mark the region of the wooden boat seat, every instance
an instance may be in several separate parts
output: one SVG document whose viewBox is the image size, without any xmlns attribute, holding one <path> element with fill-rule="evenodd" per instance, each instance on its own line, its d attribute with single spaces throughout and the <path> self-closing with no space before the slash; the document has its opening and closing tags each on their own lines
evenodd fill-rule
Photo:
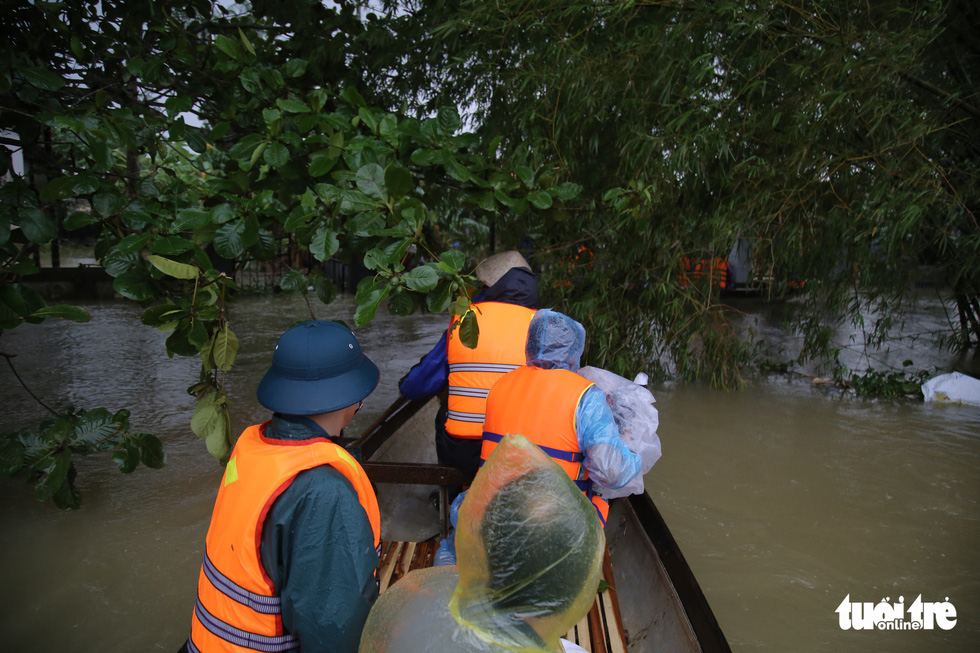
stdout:
<svg viewBox="0 0 980 653">
<path fill-rule="evenodd" d="M 564 636 L 567 640 L 574 642 L 591 653 L 626 653 L 627 648 L 608 550 L 604 554 L 601 589 L 598 594 L 589 613 Z M 398 541 L 382 542 L 382 552 L 379 562 L 378 575 L 381 594 L 411 570 L 431 567 L 438 544 L 435 538 L 422 542 L 404 542 Z"/>
</svg>

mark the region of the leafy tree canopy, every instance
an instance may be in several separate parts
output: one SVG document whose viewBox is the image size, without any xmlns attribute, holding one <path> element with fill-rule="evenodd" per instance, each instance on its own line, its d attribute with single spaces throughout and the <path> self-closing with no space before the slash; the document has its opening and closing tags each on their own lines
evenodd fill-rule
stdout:
<svg viewBox="0 0 980 653">
<path fill-rule="evenodd" d="M 731 313 L 708 275 L 689 275 L 691 262 L 725 260 L 736 245 L 751 255 L 753 281 L 777 299 L 794 292 L 794 323 L 806 339 L 801 358 L 834 356 L 832 334 L 842 319 L 863 326 L 871 346 L 879 345 L 904 308 L 910 286 L 926 270 L 939 273 L 952 292 L 953 318 L 942 339 L 963 346 L 980 339 L 980 236 L 977 213 L 980 190 L 980 12 L 970 0 L 856 3 L 817 0 L 778 2 L 717 1 L 499 2 L 451 1 L 392 3 L 379 18 L 403 45 L 371 83 L 390 97 L 409 98 L 422 114 L 446 103 L 467 107 L 480 133 L 500 135 L 507 160 L 535 163 L 584 188 L 577 211 L 500 217 L 514 226 L 498 234 L 533 234 L 539 265 L 552 266 L 555 303 L 587 324 L 591 361 L 624 373 L 653 361 L 665 373 L 708 378 L 722 386 L 737 385 L 755 350 L 750 336 L 732 327 Z M 578 251 L 588 248 L 587 266 Z"/>
<path fill-rule="evenodd" d="M 980 338 L 980 230 L 978 226 L 980 16 L 970 0 L 858 3 L 823 0 L 772 2 L 447 0 L 384 2 L 106 0 L 100 3 L 16 3 L 4 11 L 9 37 L 0 47 L 0 165 L 9 180 L 0 188 L 0 331 L 49 318 L 88 319 L 76 306 L 50 306 L 21 282 L 37 271 L 34 253 L 64 230 L 86 229 L 97 235 L 96 255 L 121 295 L 145 305 L 144 323 L 168 331 L 168 353 L 202 357 L 192 427 L 219 461 L 228 455 L 231 433 L 222 384 L 238 350 L 224 301 L 234 283 L 216 264 L 266 259 L 288 238 L 322 261 L 335 257 L 363 263 L 373 273 L 358 287 L 356 323 L 371 321 L 383 302 L 394 315 L 422 308 L 461 314 L 464 340 L 473 338 L 468 257 L 440 239 L 448 228 L 468 235 L 467 254 L 521 246 L 543 272 L 545 300 L 587 324 L 590 362 L 625 374 L 641 367 L 736 387 L 756 350 L 751 336 L 736 328 L 711 270 L 738 245 L 751 255 L 752 282 L 777 299 L 794 292 L 793 319 L 806 341 L 800 358 L 833 356 L 832 332 L 840 319 L 863 324 L 871 345 L 883 340 L 922 269 L 939 270 L 956 305 L 946 340 L 965 345 Z M 108 447 L 122 470 L 163 462 L 154 440 L 128 431 L 125 415 L 73 410 L 43 425 L 37 441 L 20 432 L 0 439 L 4 471 L 30 470 L 38 480 L 38 496 L 77 506 L 70 455 Z M 317 269 L 289 271 L 279 285 L 332 301 L 337 289 Z"/>
<path fill-rule="evenodd" d="M 215 267 L 221 261 L 267 260 L 280 240 L 292 240 L 322 262 L 334 257 L 362 263 L 373 273 L 357 287 L 357 325 L 370 321 L 384 300 L 391 314 L 406 314 L 417 308 L 457 313 L 472 323 L 466 255 L 445 248 L 433 231 L 448 206 L 457 214 L 528 213 L 573 197 L 577 189 L 501 167 L 493 144 L 462 130 L 457 109 L 449 104 L 421 120 L 376 105 L 371 88 L 363 84 L 356 61 L 370 59 L 374 46 L 354 3 L 255 2 L 250 6 L 205 1 L 110 0 L 99 3 L 19 3 L 4 12 L 11 36 L 0 46 L 0 125 L 5 145 L 0 166 L 8 178 L 0 190 L 0 331 L 52 317 L 86 320 L 86 312 L 70 306 L 51 306 L 20 282 L 38 271 L 34 254 L 64 231 L 86 229 L 97 235 L 96 255 L 120 295 L 145 305 L 143 323 L 169 332 L 167 353 L 202 358 L 201 378 L 188 390 L 199 399 L 190 425 L 216 459 L 226 460 L 231 444 L 230 420 L 222 384 L 239 348 L 224 302 L 235 282 Z M 140 462 L 162 464 L 152 441 L 131 434 L 121 416 L 95 449 L 90 436 L 79 439 L 70 425 L 88 417 L 70 409 L 54 429 L 42 426 L 39 443 L 18 432 L 3 437 L 4 471 L 27 470 L 38 479 L 38 496 L 77 507 L 70 452 L 86 453 L 111 444 L 125 472 Z M 320 300 L 329 304 L 337 290 L 317 268 L 289 271 L 279 283 L 286 290 L 313 288 Z M 461 336 L 471 342 L 477 330 L 466 329 Z M 12 165 L 15 155 L 23 156 L 23 170 Z"/>
</svg>

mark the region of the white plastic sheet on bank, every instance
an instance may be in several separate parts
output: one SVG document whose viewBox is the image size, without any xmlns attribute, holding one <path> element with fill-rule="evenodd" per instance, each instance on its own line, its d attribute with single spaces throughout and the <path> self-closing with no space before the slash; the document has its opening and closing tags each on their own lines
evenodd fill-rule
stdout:
<svg viewBox="0 0 980 653">
<path fill-rule="evenodd" d="M 625 485 L 615 490 L 597 487 L 597 492 L 607 500 L 644 492 L 644 476 L 660 458 L 662 453 L 660 440 L 657 431 L 659 424 L 658 410 L 653 406 L 655 399 L 653 395 L 646 387 L 604 369 L 588 366 L 577 371 L 580 375 L 596 384 L 606 395 L 607 402 L 611 409 L 621 438 L 630 450 L 641 457 L 641 472 Z M 645 380 L 645 375 L 640 374 L 637 380 Z"/>
<path fill-rule="evenodd" d="M 473 482 L 461 506 L 456 531 L 457 565 L 412 571 L 388 589 L 373 606 L 363 630 L 359 652 L 364 653 L 437 653 L 511 651 L 525 653 L 552 653 L 561 650 L 560 637 L 589 612 L 598 587 L 605 544 L 604 533 L 592 505 L 557 464 L 524 437 L 509 435 L 495 448 Z"/>
<path fill-rule="evenodd" d="M 941 375 L 924 383 L 921 388 L 925 402 L 932 402 L 959 403 L 980 406 L 980 380 L 957 372 Z"/>
</svg>

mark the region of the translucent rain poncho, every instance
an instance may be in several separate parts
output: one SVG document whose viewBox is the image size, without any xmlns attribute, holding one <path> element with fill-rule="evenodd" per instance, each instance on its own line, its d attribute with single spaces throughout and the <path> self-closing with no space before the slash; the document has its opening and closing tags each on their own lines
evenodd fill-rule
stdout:
<svg viewBox="0 0 980 653">
<path fill-rule="evenodd" d="M 580 400 L 576 412 L 577 440 L 584 457 L 583 464 L 589 472 L 591 480 L 598 486 L 604 488 L 620 488 L 632 482 L 640 474 L 641 460 L 621 440 L 620 433 L 603 391 L 597 387 L 588 389 Z M 563 369 L 578 373 L 587 333 L 582 325 L 568 316 L 550 309 L 542 309 L 535 314 L 529 325 L 526 347 L 526 361 L 529 366 L 547 369 Z M 639 481 L 642 489 L 642 476 Z"/>
<path fill-rule="evenodd" d="M 458 564 L 410 572 L 379 598 L 365 624 L 359 651 L 363 653 L 437 653 L 511 651 L 526 653 L 554 653 L 561 650 L 560 637 L 589 611 L 597 592 L 605 543 L 603 531 L 591 504 L 557 464 L 522 436 L 507 436 L 493 452 L 472 484 L 459 512 L 456 536 Z"/>
<path fill-rule="evenodd" d="M 640 494 L 644 492 L 644 477 L 661 456 L 661 444 L 657 432 L 659 421 L 658 411 L 653 405 L 655 401 L 653 394 L 643 386 L 606 370 L 587 366 L 578 371 L 580 375 L 596 384 L 605 394 L 606 400 L 611 410 L 621 439 L 631 452 L 639 456 L 641 463 L 639 473 L 621 487 L 611 489 L 607 487 L 599 488 L 599 494 L 607 500 L 632 494 Z M 639 375 L 640 379 L 646 375 Z"/>
</svg>

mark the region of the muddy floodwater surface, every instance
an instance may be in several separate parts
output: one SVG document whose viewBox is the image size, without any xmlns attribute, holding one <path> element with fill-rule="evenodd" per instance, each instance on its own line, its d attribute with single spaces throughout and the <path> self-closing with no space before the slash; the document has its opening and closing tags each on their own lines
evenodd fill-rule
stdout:
<svg viewBox="0 0 980 653">
<path fill-rule="evenodd" d="M 975 651 L 980 627 L 980 407 L 856 399 L 852 394 L 816 389 L 807 379 L 774 377 L 733 393 L 675 384 L 655 387 L 664 455 L 646 478 L 646 488 L 661 510 L 735 651 Z M 94 318 L 85 325 L 52 321 L 4 333 L 0 350 L 14 354 L 17 371 L 36 395 L 52 406 L 130 408 L 133 429 L 158 434 L 166 445 L 167 467 L 121 475 L 106 455 L 77 461 L 83 508 L 68 512 L 34 501 L 31 487 L 19 479 L 0 479 L 0 587 L 0 630 L 4 651 L 97 651 L 101 652 L 176 651 L 187 634 L 209 517 L 222 471 L 188 427 L 194 403 L 184 390 L 198 379 L 199 360 L 165 356 L 165 333 L 139 324 L 139 306 L 112 301 L 86 304 Z M 241 344 L 238 362 L 227 380 L 236 432 L 267 417 L 254 394 L 278 335 L 294 321 L 310 317 L 302 298 L 278 296 L 238 299 L 232 307 L 232 324 Z M 379 312 L 379 318 L 356 333 L 365 351 L 382 369 L 382 381 L 347 430 L 353 436 L 373 422 L 397 396 L 397 380 L 434 344 L 447 321 L 445 316 L 390 317 Z M 923 603 L 953 605 L 957 621 L 951 629 L 863 630 L 841 628 L 841 603 L 912 603 L 920 596 Z M 0 431 L 33 427 L 45 416 L 5 365 L 0 370 Z M 317 308 L 317 318 L 351 321 L 355 304 L 343 296 L 333 306 Z"/>
</svg>

